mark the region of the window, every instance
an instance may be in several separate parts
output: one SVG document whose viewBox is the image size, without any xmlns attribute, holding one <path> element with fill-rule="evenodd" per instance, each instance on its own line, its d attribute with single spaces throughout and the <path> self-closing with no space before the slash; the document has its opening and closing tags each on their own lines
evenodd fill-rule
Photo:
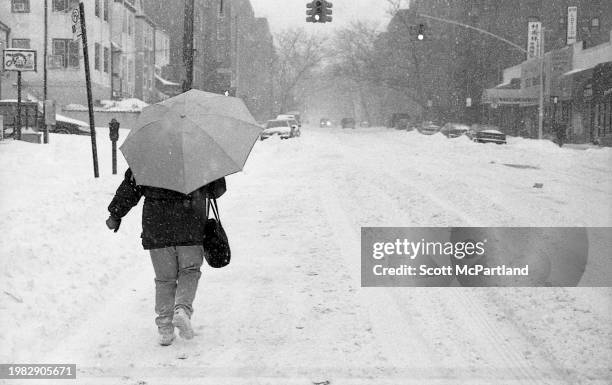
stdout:
<svg viewBox="0 0 612 385">
<path fill-rule="evenodd" d="M 219 63 L 223 63 L 225 59 L 225 51 L 223 46 L 220 45 L 216 47 L 216 61 Z"/>
<path fill-rule="evenodd" d="M 132 35 L 134 30 L 134 15 L 130 13 L 128 16 L 128 35 Z"/>
<path fill-rule="evenodd" d="M 60 56 L 62 59 L 62 64 L 64 68 L 73 67 L 79 67 L 79 46 L 78 42 L 74 42 L 70 39 L 52 39 L 52 54 L 55 56 Z"/>
<path fill-rule="evenodd" d="M 107 73 L 109 72 L 109 48 L 105 47 L 104 48 L 104 54 L 103 61 L 104 59 L 103 68 L 104 72 Z"/>
<path fill-rule="evenodd" d="M 61 12 L 65 12 L 69 11 L 69 0 L 53 0 L 52 7 L 52 11 Z"/>
<path fill-rule="evenodd" d="M 225 27 L 224 23 L 220 22 L 218 22 L 217 25 L 217 39 L 220 40 L 224 40 L 225 38 Z"/>
<path fill-rule="evenodd" d="M 100 0 L 95 0 L 95 15 L 96 17 L 100 17 Z"/>
<path fill-rule="evenodd" d="M 94 56 L 95 57 L 94 64 L 94 68 L 99 71 L 100 69 L 100 44 L 96 43 L 95 42 L 94 51 L 95 49 Z"/>
<path fill-rule="evenodd" d="M 133 61 L 130 59 L 128 59 L 128 80 L 130 83 L 134 83 L 134 68 Z"/>
<path fill-rule="evenodd" d="M 104 0 L 104 5 L 103 14 L 104 18 L 103 16 L 104 21 L 108 21 L 108 19 L 109 5 L 108 0 Z"/>
<path fill-rule="evenodd" d="M 30 39 L 12 39 L 12 48 L 19 48 L 26 49 L 30 49 Z"/>
<path fill-rule="evenodd" d="M 599 18 L 596 17 L 591 20 L 591 30 L 596 31 L 598 31 L 600 26 L 600 23 Z"/>
<path fill-rule="evenodd" d="M 12 11 L 14 13 L 29 13 L 30 11 L 30 4 L 29 0 L 13 0 L 11 1 Z"/>
</svg>

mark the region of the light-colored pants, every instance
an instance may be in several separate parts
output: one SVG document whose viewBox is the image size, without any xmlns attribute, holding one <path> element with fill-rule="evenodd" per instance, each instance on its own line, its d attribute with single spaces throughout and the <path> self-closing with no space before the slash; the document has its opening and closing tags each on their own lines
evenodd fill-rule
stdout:
<svg viewBox="0 0 612 385">
<path fill-rule="evenodd" d="M 204 251 L 201 245 L 194 246 L 175 246 L 150 250 L 155 276 L 156 297 L 155 301 L 156 323 L 159 329 L 171 327 L 174 310 L 183 307 L 190 318 L 193 311 L 192 306 L 201 274 L 200 269 L 203 263 Z"/>
</svg>

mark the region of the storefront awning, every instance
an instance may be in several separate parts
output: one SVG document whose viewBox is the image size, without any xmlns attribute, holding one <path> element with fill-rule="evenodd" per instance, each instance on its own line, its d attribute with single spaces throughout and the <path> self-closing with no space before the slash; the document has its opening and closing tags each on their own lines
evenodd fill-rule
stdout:
<svg viewBox="0 0 612 385">
<path fill-rule="evenodd" d="M 505 89 L 494 88 L 490 89 L 483 90 L 482 101 L 483 104 L 502 105 L 533 105 L 538 103 L 538 97 L 532 93 L 525 92 L 524 90 L 518 89 Z"/>
</svg>

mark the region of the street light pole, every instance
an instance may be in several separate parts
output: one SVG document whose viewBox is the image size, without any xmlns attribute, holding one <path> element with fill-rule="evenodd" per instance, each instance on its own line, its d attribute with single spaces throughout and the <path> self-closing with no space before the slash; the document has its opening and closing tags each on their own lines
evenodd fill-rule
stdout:
<svg viewBox="0 0 612 385">
<path fill-rule="evenodd" d="M 539 100 L 538 123 L 538 139 L 542 140 L 543 134 L 544 106 L 544 69 L 545 47 L 544 43 L 545 35 L 545 31 L 543 26 L 540 32 L 540 50 L 539 54 L 540 58 L 539 73 L 540 80 L 539 95 Z"/>
</svg>

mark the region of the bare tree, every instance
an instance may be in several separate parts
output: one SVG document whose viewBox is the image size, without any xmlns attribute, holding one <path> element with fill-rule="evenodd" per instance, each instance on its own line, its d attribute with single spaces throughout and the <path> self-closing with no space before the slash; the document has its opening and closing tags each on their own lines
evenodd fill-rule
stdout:
<svg viewBox="0 0 612 385">
<path fill-rule="evenodd" d="M 287 110 L 295 102 L 297 89 L 299 84 L 310 76 L 312 72 L 322 61 L 325 56 L 324 50 L 325 38 L 320 36 L 310 35 L 302 28 L 294 28 L 285 30 L 275 36 L 277 48 L 277 57 L 276 66 L 277 72 L 278 96 L 281 112 Z"/>
<path fill-rule="evenodd" d="M 371 90 L 373 85 L 376 84 L 380 76 L 377 64 L 376 42 L 379 36 L 374 24 L 361 21 L 351 23 L 348 27 L 338 30 L 334 38 L 333 43 L 335 62 L 333 65 L 333 74 L 338 78 L 344 79 L 350 91 L 358 96 L 358 101 L 367 121 L 372 121 L 370 111 L 367 100 L 369 96 L 367 90 Z"/>
</svg>

